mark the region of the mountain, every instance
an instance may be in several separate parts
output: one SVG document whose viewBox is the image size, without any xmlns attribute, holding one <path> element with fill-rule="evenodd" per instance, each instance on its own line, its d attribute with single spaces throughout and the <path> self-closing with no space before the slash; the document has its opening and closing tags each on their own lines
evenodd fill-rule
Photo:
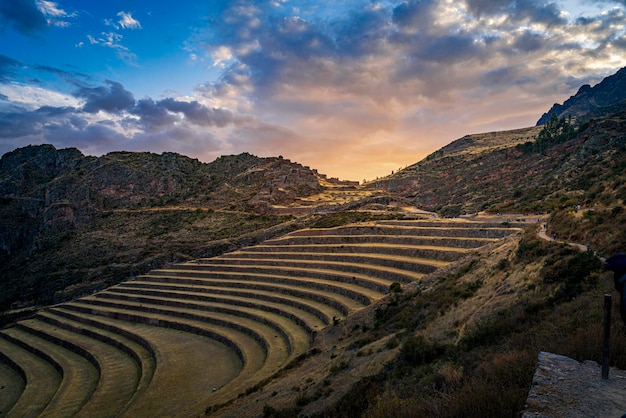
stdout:
<svg viewBox="0 0 626 418">
<path fill-rule="evenodd" d="M 624 176 L 626 133 L 626 111 L 614 115 L 593 120 L 581 126 L 568 137 L 549 144 L 544 148 L 537 147 L 537 137 L 543 131 L 541 126 L 508 131 L 469 135 L 452 142 L 421 161 L 388 177 L 374 182 L 375 186 L 409 199 L 418 207 L 439 213 L 443 216 L 455 216 L 487 210 L 494 212 L 548 212 L 572 205 L 584 205 L 591 206 L 619 198 L 626 200 L 626 188 L 623 184 Z"/>
<path fill-rule="evenodd" d="M 100 157 L 85 156 L 76 149 L 55 149 L 51 144 L 21 148 L 5 154 L 0 163 L 0 309 L 56 302 L 101 288 L 168 262 L 213 254 L 226 249 L 239 237 L 252 236 L 256 232 L 289 221 L 291 206 L 310 204 L 302 200 L 333 187 L 350 187 L 355 185 L 326 177 L 309 168 L 280 157 L 261 158 L 248 154 L 223 156 L 208 164 L 174 153 L 155 154 L 151 153 L 113 152 Z"/>
<path fill-rule="evenodd" d="M 587 84 L 580 87 L 576 95 L 572 96 L 562 104 L 556 104 L 538 120 L 537 125 L 542 125 L 548 122 L 553 116 L 560 117 L 567 117 L 572 116 L 575 120 L 587 119 L 612 114 L 617 112 L 621 109 L 626 108 L 626 66 L 615 74 L 604 79 L 598 84 L 593 87 Z"/>
<path fill-rule="evenodd" d="M 0 330 L 0 344 L 7 348 L 10 339 L 49 317 L 50 310 L 36 311 L 37 305 L 65 302 L 172 263 L 218 255 L 299 229 L 304 231 L 274 240 L 274 251 L 269 252 L 266 268 L 274 268 L 286 239 L 301 247 L 314 242 L 354 252 L 360 262 L 326 261 L 353 273 L 342 275 L 346 287 L 365 281 L 361 270 L 373 256 L 354 244 L 354 236 L 336 232 L 355 228 L 371 239 L 375 234 L 375 223 L 334 228 L 359 221 L 379 220 L 394 232 L 380 248 L 389 255 L 389 265 L 373 267 L 391 281 L 403 265 L 428 261 L 418 256 L 399 256 L 397 247 L 429 253 L 428 268 L 437 266 L 453 252 L 461 258 L 410 283 L 391 283 L 389 294 L 377 300 L 363 299 L 370 305 L 342 319 L 329 315 L 328 325 L 312 337 L 316 345 L 224 405 L 208 405 L 204 415 L 219 416 L 360 416 L 377 417 L 400 416 L 517 416 L 524 407 L 539 351 L 557 352 L 580 361 L 601 359 L 602 297 L 614 290 L 613 275 L 601 269 L 600 258 L 626 249 L 626 112 L 618 104 L 609 109 L 605 104 L 579 117 L 585 122 L 563 132 L 548 129 L 550 124 L 514 130 L 466 135 L 394 175 L 363 185 L 338 181 L 283 158 L 261 158 L 248 154 L 224 156 L 208 164 L 177 154 L 116 152 L 99 157 L 85 156 L 76 149 L 58 150 L 49 145 L 22 147 L 0 158 L 0 310 L 13 309 L 0 317 L 5 324 L 32 314 L 35 318 Z M 618 315 L 612 315 L 611 366 L 626 369 L 626 336 Z M 473 219 L 481 248 L 466 247 L 459 237 L 467 219 L 432 219 L 436 216 Z M 164 404 L 175 398 L 168 376 L 156 373 L 153 380 L 164 388 Z M 276 299 L 289 300 L 293 291 L 271 295 L 258 291 L 274 316 Z M 425 244 L 407 245 L 402 230 L 409 229 Z M 516 229 L 503 240 L 485 238 L 500 229 Z M 2 374 L 20 382 L 21 374 L 11 374 L 1 351 Z M 443 252 L 432 250 L 444 240 L 456 247 Z M 82 334 L 93 326 L 72 325 L 73 333 Z M 53 321 L 46 332 L 66 334 Z M 287 256 L 291 271 L 306 269 Z M 184 342 L 177 331 L 171 334 L 175 345 Z M 304 251 L 310 264 L 318 255 Z M 182 368 L 177 375 L 187 380 L 189 374 Z M 527 221 L 522 232 L 517 217 Z M 319 310 L 316 300 L 307 312 Z M 205 399 L 222 388 L 200 395 Z"/>
</svg>

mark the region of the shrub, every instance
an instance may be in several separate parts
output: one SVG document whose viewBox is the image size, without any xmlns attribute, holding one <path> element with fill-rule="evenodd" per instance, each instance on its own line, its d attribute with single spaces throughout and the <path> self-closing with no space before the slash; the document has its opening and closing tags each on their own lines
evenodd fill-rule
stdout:
<svg viewBox="0 0 626 418">
<path fill-rule="evenodd" d="M 405 341 L 400 351 L 402 360 L 410 364 L 415 366 L 430 362 L 434 360 L 441 355 L 444 351 L 442 347 L 428 341 L 423 336 L 420 335 L 416 336 L 409 336 Z"/>
<path fill-rule="evenodd" d="M 389 291 L 395 293 L 403 292 L 402 291 L 401 284 L 398 282 L 393 282 L 389 287 Z"/>
<path fill-rule="evenodd" d="M 524 235 L 518 246 L 516 253 L 516 261 L 521 262 L 528 262 L 540 257 L 547 255 L 549 251 L 547 244 L 539 240 L 535 235 L 534 231 L 526 230 Z"/>
<path fill-rule="evenodd" d="M 548 283 L 556 283 L 560 285 L 553 297 L 554 301 L 565 298 L 569 300 L 577 296 L 588 287 L 595 285 L 594 280 L 591 274 L 601 268 L 601 263 L 597 256 L 590 251 L 580 252 L 568 248 L 564 248 L 553 256 L 547 259 L 541 271 L 542 278 Z"/>
</svg>

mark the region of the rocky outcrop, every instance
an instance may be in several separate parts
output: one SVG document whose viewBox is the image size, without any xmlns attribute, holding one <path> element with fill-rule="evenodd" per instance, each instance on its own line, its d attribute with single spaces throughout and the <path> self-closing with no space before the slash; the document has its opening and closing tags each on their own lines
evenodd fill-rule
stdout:
<svg viewBox="0 0 626 418">
<path fill-rule="evenodd" d="M 568 99 L 562 104 L 556 104 L 538 120 L 537 125 L 542 125 L 548 122 L 554 115 L 558 117 L 566 117 L 571 116 L 575 119 L 580 119 L 593 112 L 593 117 L 597 117 L 617 112 L 626 108 L 626 67 L 621 69 L 615 74 L 604 79 L 600 83 L 593 87 L 587 84 L 581 86 L 576 94 Z"/>
<path fill-rule="evenodd" d="M 318 193 L 323 189 L 318 172 L 280 157 L 262 158 L 249 154 L 223 156 L 208 164 L 176 153 L 114 152 L 99 157 L 85 156 L 75 148 L 55 149 L 51 144 L 20 148 L 6 154 L 0 160 L 0 306 L 5 307 L 17 297 L 38 302 L 43 294 L 49 295 L 79 281 L 90 282 L 88 271 L 95 271 L 109 264 L 136 265 L 139 261 L 127 250 L 120 250 L 133 240 L 141 238 L 142 231 L 119 238 L 92 238 L 96 235 L 108 236 L 106 216 L 116 212 L 128 213 L 126 230 L 133 231 L 138 222 L 131 212 L 153 217 L 150 225 L 173 232 L 183 219 L 194 220 L 201 214 L 219 210 L 248 214 L 251 223 L 256 215 L 273 214 L 273 205 L 289 203 L 298 198 Z M 73 256 L 66 259 L 70 248 L 95 254 L 102 264 L 96 267 L 94 260 Z M 50 261 L 37 263 L 45 253 L 46 260 L 56 260 L 57 268 L 50 267 Z M 195 211 L 192 216 L 179 216 L 176 211 Z M 143 231 L 151 239 L 155 232 Z M 119 258 L 111 255 L 118 250 Z M 148 259 L 153 256 L 145 254 L 143 258 Z M 188 250 L 182 242 L 183 252 Z"/>
<path fill-rule="evenodd" d="M 537 418 L 560 417 L 574 418 L 609 417 L 620 417 L 626 413 L 626 371 L 610 368 L 609 379 L 601 380 L 601 367 L 596 362 L 588 361 L 580 363 L 570 358 L 556 354 L 544 352 L 540 352 L 538 357 L 539 361 L 527 400 L 523 418 Z"/>
</svg>

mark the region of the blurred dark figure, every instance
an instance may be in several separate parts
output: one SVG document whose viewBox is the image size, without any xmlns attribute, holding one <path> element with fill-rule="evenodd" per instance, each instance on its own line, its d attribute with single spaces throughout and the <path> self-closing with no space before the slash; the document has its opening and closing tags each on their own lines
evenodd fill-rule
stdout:
<svg viewBox="0 0 626 418">
<path fill-rule="evenodd" d="M 616 289 L 620 295 L 620 315 L 623 322 L 626 326 L 626 296 L 624 287 L 626 282 L 626 254 L 615 254 L 606 260 L 605 268 L 614 272 L 614 284 Z"/>
</svg>

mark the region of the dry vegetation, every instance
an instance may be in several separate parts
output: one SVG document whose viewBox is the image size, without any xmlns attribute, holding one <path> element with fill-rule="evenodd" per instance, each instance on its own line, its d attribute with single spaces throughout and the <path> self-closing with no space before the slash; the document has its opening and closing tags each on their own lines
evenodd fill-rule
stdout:
<svg viewBox="0 0 626 418">
<path fill-rule="evenodd" d="M 405 417 L 426 416 L 455 417 L 516 416 L 523 410 L 539 351 L 553 351 L 581 361 L 591 359 L 599 362 L 601 355 L 602 295 L 613 290 L 612 275 L 601 270 L 599 260 L 591 253 L 580 253 L 565 245 L 539 241 L 532 227 L 522 236 L 513 237 L 480 251 L 452 266 L 432 274 L 417 284 L 389 297 L 357 317 L 347 319 L 341 332 L 328 330 L 319 356 L 327 357 L 326 373 L 311 374 L 313 383 L 291 394 L 285 389 L 304 373 L 316 373 L 303 369 L 249 399 L 247 407 L 259 412 L 255 402 L 267 402 L 263 412 L 268 417 L 293 416 L 300 414 L 329 417 Z M 612 365 L 626 368 L 626 357 L 619 347 L 626 343 L 625 329 L 618 316 L 613 315 Z M 367 374 L 359 363 L 368 359 L 372 372 Z"/>
<path fill-rule="evenodd" d="M 65 316 L 63 322 L 83 320 L 80 329 L 107 329 L 104 337 L 126 346 L 143 373 L 137 388 L 152 379 L 158 387 L 132 414 L 160 413 L 159 401 L 194 362 L 193 355 L 167 357 L 167 344 L 192 329 L 200 346 L 233 307 L 208 308 L 189 289 L 166 296 L 154 294 L 158 281 L 197 280 L 200 272 L 188 279 L 170 263 L 223 254 L 307 226 L 326 230 L 351 223 L 401 219 L 408 216 L 429 219 L 433 214 L 403 210 L 412 204 L 445 217 L 480 211 L 528 213 L 533 225 L 521 232 L 477 249 L 459 251 L 464 257 L 411 283 L 385 281 L 386 295 L 362 292 L 375 303 L 363 303 L 349 315 L 326 313 L 326 327 L 310 334 L 280 326 L 298 298 L 285 291 L 289 278 L 270 279 L 284 287 L 274 295 L 267 295 L 260 285 L 237 284 L 237 301 L 246 290 L 263 296 L 267 308 L 281 298 L 291 302 L 278 313 L 256 315 L 247 301 L 248 318 L 223 333 L 251 351 L 236 358 L 272 364 L 254 379 L 239 378 L 235 392 L 210 395 L 208 381 L 197 387 L 188 379 L 188 393 L 176 402 L 164 401 L 170 411 L 217 416 L 316 417 L 454 417 L 517 416 L 524 407 L 539 351 L 551 351 L 580 360 L 601 360 L 602 294 L 613 292 L 612 274 L 603 270 L 599 257 L 625 251 L 626 235 L 626 159 L 625 114 L 585 123 L 573 137 L 536 152 L 531 144 L 541 128 L 466 136 L 419 163 L 374 184 L 387 192 L 358 187 L 336 187 L 281 159 L 262 160 L 247 154 L 218 159 L 212 167 L 225 175 L 196 171 L 198 163 L 167 155 L 162 161 L 151 155 L 150 172 L 159 174 L 163 161 L 176 166 L 175 175 L 157 181 L 163 188 L 190 174 L 189 182 L 158 196 L 146 195 L 126 201 L 120 192 L 109 201 L 96 198 L 89 223 L 75 223 L 73 229 L 50 221 L 39 232 L 30 253 L 3 259 L 4 308 L 19 295 L 24 305 L 65 301 L 161 266 L 173 267 L 141 279 L 153 287 L 131 300 L 132 282 L 109 291 L 109 296 L 93 296 L 74 303 L 75 311 L 58 306 L 49 315 Z M 132 154 L 120 153 L 99 164 L 90 160 L 72 169 L 71 179 L 86 179 L 121 162 L 127 176 L 142 168 Z M 24 214 L 35 206 L 34 200 L 10 198 L 0 200 L 6 225 L 28 226 L 33 218 Z M 626 331 L 617 314 L 617 300 L 613 315 L 612 366 L 626 369 Z M 537 229 L 543 221 L 560 240 L 587 244 L 591 251 L 581 252 L 569 245 L 538 239 Z M 182 364 L 178 375 L 155 374 L 156 360 Z M 28 171 L 25 186 L 48 184 L 50 178 Z M 64 202 L 49 206 L 47 213 L 65 213 L 78 206 Z M 150 324 L 167 324 L 169 337 L 161 340 Z M 6 357 L 0 364 L 0 377 L 19 380 L 6 366 Z M 31 377 L 50 365 L 44 360 L 23 373 Z M 137 323 L 121 325 L 114 318 L 118 309 Z M 1 332 L 0 348 L 5 347 L 16 327 Z M 342 248 L 351 244 L 324 240 L 319 246 Z M 260 277 L 277 266 L 267 263 L 254 273 Z M 1 405 L 9 404 L 18 395 L 6 390 Z M 357 278 L 338 275 L 339 288 Z M 97 367 L 85 363 L 86 381 Z M 195 304 L 199 313 L 185 310 L 181 303 Z M 263 323 L 236 334 L 257 318 Z M 506 228 L 510 219 L 490 215 Z M 305 216 L 286 215 L 292 210 L 309 211 Z M 2 317 L 10 323 L 23 311 Z M 70 358 L 70 354 L 59 351 L 54 358 Z M 37 399 L 54 395 L 42 389 Z M 326 285 L 316 284 L 317 299 Z M 224 278 L 205 279 L 207 284 Z M 18 183 L 2 183 L 12 189 Z"/>
</svg>

